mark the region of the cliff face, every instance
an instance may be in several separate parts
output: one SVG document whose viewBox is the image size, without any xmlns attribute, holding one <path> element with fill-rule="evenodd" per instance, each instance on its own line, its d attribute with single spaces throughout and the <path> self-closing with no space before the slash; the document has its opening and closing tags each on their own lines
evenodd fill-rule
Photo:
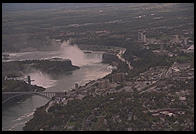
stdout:
<svg viewBox="0 0 196 134">
<path fill-rule="evenodd" d="M 36 60 L 32 62 L 33 64 L 31 67 L 35 68 L 47 73 L 58 74 L 64 73 L 68 71 L 72 71 L 78 69 L 79 69 L 79 67 L 72 65 L 72 64 L 71 60 L 57 60 L 51 59 L 53 60 Z M 31 62 L 29 63 L 30 65 L 31 63 Z"/>
<path fill-rule="evenodd" d="M 4 77 L 8 75 L 9 76 L 21 76 L 23 72 L 24 73 L 29 72 L 27 71 L 31 68 L 38 69 L 46 73 L 53 74 L 61 74 L 66 72 L 71 71 L 78 69 L 79 69 L 79 67 L 72 65 L 72 64 L 71 60 L 65 60 L 58 58 L 52 58 L 54 59 L 38 60 L 32 60 L 18 61 L 2 62 L 2 70 L 3 74 L 2 76 Z"/>
<path fill-rule="evenodd" d="M 108 63 L 117 62 L 119 61 L 116 55 L 111 54 L 107 53 L 104 53 L 102 59 L 103 64 L 104 63 Z"/>
<path fill-rule="evenodd" d="M 79 69 L 79 67 L 72 65 L 72 64 L 71 60 L 65 60 L 58 58 L 52 58 L 54 59 L 40 60 L 31 60 L 19 61 L 3 62 L 2 66 L 2 70 L 3 74 L 2 73 L 2 91 L 5 92 L 9 92 L 32 91 L 35 89 L 38 89 L 38 91 L 42 91 L 46 89 L 35 85 L 30 85 L 24 82 L 25 81 L 15 80 L 3 80 L 6 77 L 4 76 L 11 77 L 19 77 L 33 68 L 36 69 L 40 70 L 46 73 L 53 75 L 55 74 L 56 75 L 65 73 L 69 71 L 72 71 L 76 69 Z M 13 99 L 10 104 L 14 104 L 19 100 L 28 98 L 28 94 L 27 96 L 20 96 Z M 5 95 L 3 96 L 3 100 L 11 96 L 9 95 Z"/>
</svg>

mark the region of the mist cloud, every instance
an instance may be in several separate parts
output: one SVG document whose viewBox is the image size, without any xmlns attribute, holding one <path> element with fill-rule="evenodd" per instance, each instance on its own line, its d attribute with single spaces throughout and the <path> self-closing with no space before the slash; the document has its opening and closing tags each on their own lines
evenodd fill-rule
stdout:
<svg viewBox="0 0 196 134">
<path fill-rule="evenodd" d="M 89 64 L 93 63 L 97 63 L 101 62 L 102 58 L 102 57 L 99 56 L 101 55 L 97 55 L 97 57 L 93 56 L 93 57 L 86 55 L 85 54 L 77 45 L 70 45 L 70 41 L 68 40 L 69 41 L 65 41 L 61 44 L 60 49 L 60 57 L 64 58 L 65 59 L 69 59 L 71 60 L 73 65 L 80 66 L 88 65 Z"/>
</svg>

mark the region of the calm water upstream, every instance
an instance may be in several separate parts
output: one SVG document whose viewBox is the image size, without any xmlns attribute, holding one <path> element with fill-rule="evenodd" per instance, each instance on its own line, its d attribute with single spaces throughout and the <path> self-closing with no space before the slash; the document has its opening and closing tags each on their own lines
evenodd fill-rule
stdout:
<svg viewBox="0 0 196 134">
<path fill-rule="evenodd" d="M 100 52 L 85 53 L 82 51 L 76 46 L 67 46 L 65 45 L 60 51 L 40 52 L 32 52 L 16 53 L 12 53 L 11 56 L 11 60 L 37 59 L 46 58 L 59 57 L 64 58 L 68 58 L 72 60 L 72 64 L 75 65 L 80 66 L 80 69 L 74 71 L 73 70 L 71 74 L 65 74 L 60 76 L 59 75 L 57 80 L 55 77 L 55 79 L 50 76 L 49 75 L 44 73 L 37 70 L 26 75 L 30 75 L 32 80 L 35 80 L 31 83 L 34 84 L 47 88 L 46 91 L 62 91 L 69 90 L 73 87 L 76 82 L 80 84 L 81 85 L 83 85 L 91 80 L 95 80 L 101 78 L 110 73 L 111 73 L 111 69 L 108 68 L 108 64 L 103 64 L 101 63 L 102 59 L 102 53 Z M 19 103 L 14 106 L 8 107 L 4 107 L 2 110 L 2 130 L 14 130 L 12 131 L 22 130 L 25 124 L 25 122 L 33 118 L 33 113 L 36 108 L 41 106 L 47 103 L 49 101 L 48 100 L 39 96 L 35 96 L 30 97 L 24 101 Z"/>
</svg>

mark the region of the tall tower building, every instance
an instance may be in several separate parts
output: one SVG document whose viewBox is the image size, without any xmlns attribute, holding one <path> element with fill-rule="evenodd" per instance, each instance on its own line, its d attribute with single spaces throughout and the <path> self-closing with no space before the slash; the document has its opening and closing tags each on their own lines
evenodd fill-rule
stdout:
<svg viewBox="0 0 196 134">
<path fill-rule="evenodd" d="M 141 41 L 143 40 L 143 33 L 142 32 L 138 32 L 138 40 Z"/>
<path fill-rule="evenodd" d="M 185 47 L 188 43 L 188 38 L 185 38 L 184 41 L 184 42 Z"/>
<path fill-rule="evenodd" d="M 30 76 L 27 76 L 27 80 L 29 85 L 31 85 L 31 80 Z"/>
<path fill-rule="evenodd" d="M 163 44 L 160 44 L 160 51 L 163 52 Z"/>
<path fill-rule="evenodd" d="M 143 42 L 146 43 L 147 39 L 146 38 L 146 34 L 143 34 Z"/>
<path fill-rule="evenodd" d="M 176 40 L 175 38 L 177 44 L 178 43 L 180 42 L 179 37 L 180 36 L 176 35 Z"/>
<path fill-rule="evenodd" d="M 141 41 L 143 41 L 143 32 L 141 32 Z"/>
<path fill-rule="evenodd" d="M 138 34 L 138 40 L 143 42 L 146 43 L 147 42 L 146 33 L 145 31 L 139 31 Z"/>
<path fill-rule="evenodd" d="M 138 40 L 140 40 L 140 32 L 138 32 Z"/>
</svg>

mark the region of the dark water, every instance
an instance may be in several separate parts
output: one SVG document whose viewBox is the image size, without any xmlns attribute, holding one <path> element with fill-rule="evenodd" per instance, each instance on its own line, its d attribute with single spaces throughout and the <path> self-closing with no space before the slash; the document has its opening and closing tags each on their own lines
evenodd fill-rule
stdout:
<svg viewBox="0 0 196 134">
<path fill-rule="evenodd" d="M 35 84 L 47 88 L 46 91 L 60 91 L 69 90 L 73 87 L 76 82 L 80 85 L 82 85 L 90 81 L 91 80 L 95 80 L 103 77 L 111 72 L 111 69 L 109 69 L 107 64 L 103 64 L 101 63 L 102 59 L 102 53 L 84 53 L 79 49 L 75 46 L 77 48 L 71 48 L 72 52 L 61 49 L 61 51 L 39 52 L 31 52 L 19 53 L 11 54 L 11 60 L 37 59 L 54 57 L 69 58 L 71 59 L 73 64 L 76 65 L 80 66 L 80 69 L 74 71 L 70 74 L 65 74 L 58 77 L 58 79 L 55 79 L 50 76 L 49 75 L 39 71 L 40 70 L 35 70 L 34 72 L 30 72 L 29 74 L 34 81 L 32 82 L 33 86 Z M 33 116 L 32 116 L 35 109 L 47 103 L 48 100 L 39 96 L 35 96 L 30 97 L 23 102 L 18 103 L 14 106 L 5 108 L 2 109 L 2 130 L 14 130 L 12 131 L 22 130 L 22 127 L 24 127 L 26 121 L 30 120 Z M 74 53 L 74 56 L 70 55 Z M 78 59 L 77 56 L 81 56 Z"/>
</svg>

